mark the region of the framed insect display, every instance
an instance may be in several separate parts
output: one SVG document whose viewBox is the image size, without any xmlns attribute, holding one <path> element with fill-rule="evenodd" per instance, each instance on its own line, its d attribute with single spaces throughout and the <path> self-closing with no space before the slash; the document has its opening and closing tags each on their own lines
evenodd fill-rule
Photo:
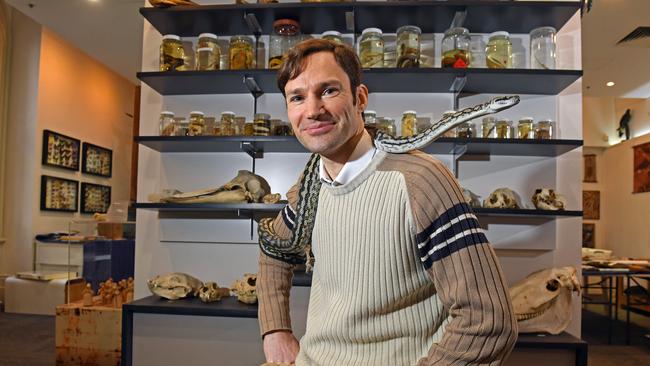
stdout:
<svg viewBox="0 0 650 366">
<path fill-rule="evenodd" d="M 46 175 L 42 175 L 41 178 L 40 201 L 40 209 L 46 211 L 76 212 L 78 207 L 78 181 L 60 178 Z"/>
<path fill-rule="evenodd" d="M 83 144 L 82 161 L 82 172 L 88 174 L 106 177 L 111 177 L 112 173 L 112 151 L 108 149 L 99 146 L 84 142 Z"/>
<path fill-rule="evenodd" d="M 83 214 L 106 213 L 110 205 L 111 199 L 111 187 L 102 185 L 82 182 L 81 185 L 81 205 L 80 212 Z"/>
<path fill-rule="evenodd" d="M 70 137 L 48 130 L 44 130 L 43 133 L 42 160 L 42 164 L 46 165 L 75 171 L 79 171 L 80 140 Z"/>
</svg>

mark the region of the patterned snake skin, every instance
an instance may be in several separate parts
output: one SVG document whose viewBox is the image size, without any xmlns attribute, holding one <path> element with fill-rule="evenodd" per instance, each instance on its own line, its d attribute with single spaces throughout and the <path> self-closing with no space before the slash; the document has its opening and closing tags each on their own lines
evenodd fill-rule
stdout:
<svg viewBox="0 0 650 366">
<path fill-rule="evenodd" d="M 262 219 L 259 224 L 258 229 L 259 242 L 261 250 L 270 257 L 294 264 L 306 263 L 308 272 L 311 268 L 313 261 L 310 242 L 318 204 L 318 198 L 321 186 L 319 167 L 320 155 L 312 154 L 302 174 L 298 196 L 298 200 L 294 224 L 290 239 L 281 239 L 274 230 L 271 218 Z M 461 110 L 434 123 L 431 127 L 419 134 L 409 137 L 393 137 L 378 131 L 373 143 L 377 149 L 391 153 L 404 153 L 425 147 L 447 131 L 462 123 L 488 114 L 492 114 L 509 108 L 519 103 L 519 96 L 496 97 L 488 102 Z"/>
</svg>

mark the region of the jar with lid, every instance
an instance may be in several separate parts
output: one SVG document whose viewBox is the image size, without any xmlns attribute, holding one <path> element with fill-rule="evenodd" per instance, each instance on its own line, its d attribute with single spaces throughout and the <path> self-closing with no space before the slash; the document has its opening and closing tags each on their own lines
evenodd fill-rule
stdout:
<svg viewBox="0 0 650 366">
<path fill-rule="evenodd" d="M 474 122 L 465 122 L 460 124 L 459 124 L 456 130 L 456 134 L 458 138 L 471 138 L 476 137 L 476 127 Z"/>
<path fill-rule="evenodd" d="M 455 68 L 466 68 L 470 66 L 471 60 L 470 48 L 471 38 L 468 29 L 461 27 L 453 27 L 444 32 L 441 49 L 442 54 L 441 61 L 441 67 L 446 68 L 450 67 Z"/>
<path fill-rule="evenodd" d="M 377 120 L 376 111 L 372 110 L 366 110 L 363 112 L 364 122 L 364 128 L 372 135 L 370 136 L 375 136 L 377 129 Z"/>
<path fill-rule="evenodd" d="M 377 130 L 382 131 L 382 132 L 391 136 L 396 136 L 396 128 L 394 119 L 382 117 L 378 117 L 376 125 L 377 126 Z"/>
<path fill-rule="evenodd" d="M 237 70 L 250 69 L 254 68 L 255 63 L 254 48 L 252 39 L 250 37 L 242 35 L 231 36 L 229 48 L 229 65 L 231 70 Z"/>
<path fill-rule="evenodd" d="M 196 65 L 196 70 L 218 70 L 220 67 L 221 50 L 216 35 L 211 33 L 200 33 L 197 44 Z M 205 49 L 211 50 L 209 52 Z"/>
<path fill-rule="evenodd" d="M 456 137 L 456 128 L 452 128 L 443 133 L 442 137 L 445 137 L 452 138 Z M 451 116 L 457 112 L 453 110 L 449 110 L 447 111 L 446 111 L 442 114 L 441 119 Z"/>
<path fill-rule="evenodd" d="M 556 131 L 555 128 L 555 122 L 549 119 L 541 120 L 536 124 L 535 129 L 535 139 L 551 139 L 555 138 Z"/>
<path fill-rule="evenodd" d="M 163 36 L 162 42 L 160 47 L 159 64 L 159 71 L 180 71 L 185 70 L 185 51 L 179 35 L 168 34 Z"/>
<path fill-rule="evenodd" d="M 204 126 L 204 131 L 203 135 L 205 135 L 218 136 L 220 132 L 219 130 L 219 126 L 218 125 L 215 117 L 205 117 L 204 120 L 205 128 Z"/>
<path fill-rule="evenodd" d="M 362 31 L 362 34 L 359 44 L 359 55 L 362 68 L 382 68 L 384 63 L 384 43 L 381 29 L 377 28 L 367 28 Z"/>
<path fill-rule="evenodd" d="M 497 120 L 495 117 L 489 116 L 483 118 L 481 128 L 482 134 L 481 134 L 483 138 L 497 138 L 497 134 L 496 127 Z"/>
<path fill-rule="evenodd" d="M 344 44 L 344 42 L 340 32 L 331 30 L 330 31 L 326 31 L 322 33 L 322 39 L 328 40 L 339 44 Z"/>
<path fill-rule="evenodd" d="M 397 36 L 396 45 L 397 59 L 396 68 L 418 68 L 420 64 L 420 44 L 421 30 L 418 26 L 406 25 L 397 29 Z"/>
<path fill-rule="evenodd" d="M 190 111 L 189 123 L 188 136 L 200 136 L 204 134 L 205 130 L 205 126 L 204 113 L 200 111 Z"/>
<path fill-rule="evenodd" d="M 486 46 L 486 64 L 488 68 L 497 69 L 503 69 L 512 68 L 512 44 L 510 38 L 509 33 L 504 31 L 498 31 L 500 32 L 495 32 L 489 35 L 489 40 Z"/>
<path fill-rule="evenodd" d="M 221 113 L 220 124 L 220 128 L 221 136 L 235 136 L 235 113 L 230 111 L 225 111 Z"/>
<path fill-rule="evenodd" d="M 513 130 L 512 121 L 508 119 L 502 119 L 497 121 L 495 128 L 496 132 L 496 138 L 504 139 L 508 139 L 513 137 Z"/>
<path fill-rule="evenodd" d="M 270 136 L 271 130 L 270 115 L 265 113 L 256 113 L 254 119 L 254 136 Z"/>
<path fill-rule="evenodd" d="M 291 129 L 288 123 L 284 121 L 280 120 L 271 120 L 273 125 L 273 121 L 276 121 L 273 131 L 273 134 L 279 136 L 289 136 L 291 131 Z"/>
<path fill-rule="evenodd" d="M 245 117 L 241 116 L 236 116 L 234 120 L 235 122 L 235 134 L 239 136 L 243 135 L 246 121 Z"/>
<path fill-rule="evenodd" d="M 175 122 L 179 127 L 178 126 L 178 131 L 176 136 L 188 136 L 189 130 L 189 123 L 184 119 L 186 118 L 179 117 L 175 118 L 174 117 Z"/>
<path fill-rule="evenodd" d="M 542 27 L 534 29 L 530 32 L 530 61 L 531 69 L 556 69 L 556 29 L 549 26 L 547 27 Z"/>
<path fill-rule="evenodd" d="M 246 136 L 254 136 L 255 132 L 254 126 L 254 122 L 252 121 L 246 121 L 244 125 L 243 135 Z"/>
<path fill-rule="evenodd" d="M 517 127 L 517 138 L 522 139 L 534 139 L 534 134 L 533 117 L 523 117 L 519 119 Z"/>
<path fill-rule="evenodd" d="M 401 127 L 401 136 L 405 137 L 414 136 L 417 132 L 417 116 L 416 111 L 409 110 L 404 112 L 403 113 Z"/>
<path fill-rule="evenodd" d="M 159 124 L 159 136 L 175 136 L 179 127 L 176 122 L 174 118 L 174 113 L 170 111 L 163 111 L 160 113 Z"/>
<path fill-rule="evenodd" d="M 268 68 L 271 69 L 279 69 L 283 62 L 283 56 L 296 44 L 300 41 L 300 23 L 292 19 L 278 19 L 273 24 L 274 33 L 270 36 Z"/>
</svg>

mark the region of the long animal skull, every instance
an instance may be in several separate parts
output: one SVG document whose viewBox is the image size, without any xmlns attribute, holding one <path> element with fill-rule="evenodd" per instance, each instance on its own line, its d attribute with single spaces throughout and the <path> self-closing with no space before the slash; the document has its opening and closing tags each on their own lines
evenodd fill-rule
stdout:
<svg viewBox="0 0 650 366">
<path fill-rule="evenodd" d="M 566 201 L 564 197 L 560 194 L 549 188 L 538 188 L 532 197 L 532 201 L 536 208 L 544 210 L 566 210 Z"/>
<path fill-rule="evenodd" d="M 462 188 L 463 195 L 466 202 L 472 207 L 476 208 L 481 207 L 480 196 L 477 195 L 468 189 Z"/>
<path fill-rule="evenodd" d="M 574 292 L 580 293 L 581 287 L 574 267 L 565 267 L 546 269 L 532 273 L 522 281 L 510 288 L 510 294 L 520 333 L 543 332 L 558 334 L 567 328 L 571 319 L 571 306 L 572 296 Z"/>
<path fill-rule="evenodd" d="M 203 284 L 199 279 L 187 274 L 178 272 L 171 273 L 157 276 L 147 281 L 147 285 L 152 293 L 167 299 L 174 300 L 196 295 Z"/>
<path fill-rule="evenodd" d="M 483 206 L 487 208 L 519 208 L 517 197 L 515 192 L 507 188 L 498 188 L 484 201 Z"/>
</svg>

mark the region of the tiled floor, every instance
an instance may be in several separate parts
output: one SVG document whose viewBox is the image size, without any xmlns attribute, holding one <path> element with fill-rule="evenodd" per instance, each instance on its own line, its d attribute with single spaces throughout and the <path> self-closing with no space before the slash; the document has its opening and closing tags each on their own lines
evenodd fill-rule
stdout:
<svg viewBox="0 0 650 366">
<path fill-rule="evenodd" d="M 607 318 L 599 313 L 602 309 L 592 306 L 587 310 L 583 311 L 583 337 L 589 344 L 589 366 L 631 366 L 650 365 L 650 339 L 645 335 L 650 333 L 650 318 L 637 315 L 632 315 L 633 326 L 631 334 L 632 345 L 625 345 L 624 322 L 615 322 L 613 330 L 613 345 L 607 345 Z M 52 316 L 25 315 L 0 313 L 0 366 L 50 366 L 55 364 L 54 339 L 55 322 Z M 619 312 L 620 319 L 624 319 L 624 312 Z"/>
</svg>

